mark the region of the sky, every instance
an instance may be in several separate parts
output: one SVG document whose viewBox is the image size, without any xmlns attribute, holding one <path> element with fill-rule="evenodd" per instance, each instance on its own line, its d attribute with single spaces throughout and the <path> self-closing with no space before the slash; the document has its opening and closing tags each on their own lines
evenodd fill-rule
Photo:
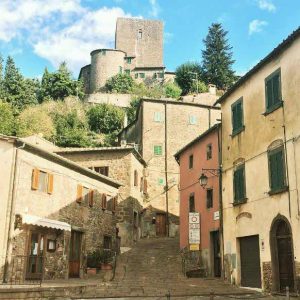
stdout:
<svg viewBox="0 0 300 300">
<path fill-rule="evenodd" d="M 233 47 L 234 69 L 238 75 L 243 75 L 265 56 L 294 30 L 300 26 L 300 0 L 0 0 L 0 52 L 4 58 L 12 56 L 23 74 L 28 77 L 41 78 L 45 67 L 51 71 L 55 70 L 62 61 L 66 61 L 76 79 L 81 67 L 90 63 L 90 53 L 93 49 L 114 47 L 114 37 L 116 18 L 121 17 L 137 17 L 147 19 L 158 19 L 164 21 L 164 63 L 168 71 L 173 71 L 181 64 L 188 61 L 196 61 L 201 62 L 201 51 L 204 47 L 203 40 L 207 34 L 209 26 L 215 22 L 220 22 L 228 33 L 228 42 Z"/>
</svg>

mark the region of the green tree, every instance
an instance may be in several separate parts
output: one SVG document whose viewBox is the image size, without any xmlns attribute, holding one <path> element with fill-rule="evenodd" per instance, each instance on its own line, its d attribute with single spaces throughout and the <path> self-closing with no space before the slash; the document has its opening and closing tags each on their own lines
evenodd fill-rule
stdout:
<svg viewBox="0 0 300 300">
<path fill-rule="evenodd" d="M 183 64 L 178 67 L 177 68 L 175 72 L 175 80 L 176 82 L 182 90 L 182 94 L 185 95 L 194 91 L 194 81 L 197 80 L 202 81 L 203 75 L 202 69 L 200 65 L 201 64 L 199 64 L 195 62 L 188 62 Z"/>
<path fill-rule="evenodd" d="M 165 93 L 166 97 L 178 99 L 182 93 L 182 91 L 180 87 L 175 83 L 173 83 L 169 82 L 171 83 L 166 83 L 164 86 Z"/>
<path fill-rule="evenodd" d="M 57 100 L 61 100 L 69 96 L 78 96 L 81 100 L 84 95 L 82 81 L 74 80 L 70 71 L 69 71 L 65 62 L 63 62 L 59 67 L 57 71 L 50 73 L 46 68 L 42 77 L 41 86 L 38 97 L 39 102 L 50 99 Z"/>
<path fill-rule="evenodd" d="M 10 104 L 3 102 L 0 101 L 0 134 L 9 135 L 14 135 L 15 127 L 14 129 L 15 121 L 13 111 L 13 110 Z"/>
<path fill-rule="evenodd" d="M 4 61 L 2 56 L 0 52 L 0 99 L 3 99 L 4 94 L 3 85 L 3 63 Z"/>
<path fill-rule="evenodd" d="M 235 81 L 236 77 L 232 68 L 233 62 L 234 64 L 232 49 L 228 42 L 227 35 L 229 33 L 222 28 L 222 24 L 218 23 L 213 23 L 209 28 L 208 33 L 206 37 L 203 41 L 205 45 L 205 50 L 202 51 L 202 65 L 204 73 L 205 82 L 214 84 L 220 89 L 226 89 L 232 85 Z"/>
<path fill-rule="evenodd" d="M 41 105 L 36 105 L 38 106 L 29 107 L 22 111 L 18 117 L 17 127 L 16 130 L 17 136 L 22 136 L 20 137 L 28 136 L 36 134 L 42 134 L 45 139 L 51 140 L 55 133 L 55 129 L 53 121 L 51 117 L 45 107 Z"/>
<path fill-rule="evenodd" d="M 110 78 L 106 81 L 105 87 L 106 91 L 116 93 L 129 93 L 131 92 L 134 85 L 134 81 L 130 75 L 124 74 L 118 74 Z"/>
<path fill-rule="evenodd" d="M 95 132 L 105 134 L 116 133 L 120 131 L 122 127 L 124 118 L 124 112 L 121 108 L 108 104 L 98 104 L 100 105 L 93 106 L 87 111 L 88 121 L 91 130 Z"/>
<path fill-rule="evenodd" d="M 126 112 L 129 124 L 130 123 L 131 123 L 135 120 L 136 116 L 136 114 L 138 107 L 140 103 L 140 99 L 138 98 L 133 98 L 130 103 L 130 106 L 126 108 Z"/>
<path fill-rule="evenodd" d="M 15 63 L 12 57 L 8 56 L 6 63 L 3 82 L 2 84 L 3 88 L 3 100 L 9 103 L 16 109 L 20 111 L 28 106 L 28 105 L 37 104 L 37 91 L 39 87 L 39 84 L 37 80 L 29 79 L 25 79 L 22 75 L 19 70 L 15 65 Z"/>
</svg>

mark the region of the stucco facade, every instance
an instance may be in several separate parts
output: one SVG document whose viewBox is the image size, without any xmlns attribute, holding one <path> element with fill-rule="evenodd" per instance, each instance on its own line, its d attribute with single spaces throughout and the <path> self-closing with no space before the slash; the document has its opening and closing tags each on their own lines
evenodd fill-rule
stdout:
<svg viewBox="0 0 300 300">
<path fill-rule="evenodd" d="M 219 124 L 214 126 L 192 141 L 176 153 L 175 157 L 180 167 L 180 181 L 179 185 L 180 201 L 180 248 L 190 248 L 189 233 L 189 213 L 198 212 L 200 215 L 200 242 L 199 251 L 201 267 L 204 269 L 207 276 L 215 276 L 219 277 L 221 274 L 221 257 L 219 225 L 219 178 L 218 174 L 219 164 Z M 208 178 L 207 186 L 202 187 L 198 181 L 201 174 L 205 174 Z M 204 170 L 202 169 L 209 169 L 212 171 Z"/>
<path fill-rule="evenodd" d="M 138 110 L 135 122 L 126 127 L 119 135 L 120 142 L 135 143 L 148 166 L 147 170 L 148 180 L 148 191 L 149 195 L 148 204 L 155 208 L 166 212 L 168 203 L 168 210 L 171 215 L 179 217 L 179 193 L 178 189 L 179 177 L 179 168 L 174 156 L 176 152 L 193 139 L 217 122 L 220 117 L 220 109 L 215 107 L 191 103 L 185 103 L 177 101 L 147 99 L 143 99 Z M 176 232 L 178 228 L 178 221 L 173 224 L 170 223 L 170 232 Z M 167 185 L 166 182 L 166 169 L 167 171 Z M 166 185 L 168 190 L 166 195 Z"/>
<path fill-rule="evenodd" d="M 147 190 L 145 190 L 147 180 L 146 173 L 146 163 L 133 147 L 105 147 L 103 148 L 76 148 L 60 149 L 57 153 L 79 164 L 84 167 L 92 169 L 96 171 L 100 171 L 100 166 L 104 172 L 103 168 L 107 168 L 106 171 L 108 176 L 119 181 L 122 185 L 119 190 L 119 200 L 117 212 L 117 225 L 121 239 L 121 246 L 130 246 L 141 238 L 143 234 L 143 217 L 141 212 L 147 196 Z"/>
<path fill-rule="evenodd" d="M 14 138 L 0 137 L 0 148 L 1 162 L 5 161 L 6 167 L 3 176 L 6 187 L 1 188 L 2 196 L 1 225 L 4 230 L 0 240 L 1 244 L 1 280 L 21 282 L 26 279 L 54 279 L 74 277 L 84 277 L 87 264 L 87 255 L 98 249 L 103 249 L 105 236 L 109 238 L 113 248 L 116 242 L 116 216 L 112 209 L 102 209 L 102 198 L 105 193 L 109 207 L 113 208 L 120 184 L 118 182 L 85 169 L 74 163 L 38 147 Z M 76 234 L 81 237 L 76 246 L 76 266 L 70 251 L 73 244 L 72 238 Z"/>
<path fill-rule="evenodd" d="M 269 291 L 284 290 L 286 285 L 295 290 L 299 290 L 300 267 L 300 245 L 298 239 L 300 233 L 299 210 L 299 176 L 300 168 L 298 155 L 300 150 L 299 138 L 300 130 L 299 112 L 300 78 L 300 29 L 294 33 L 240 80 L 235 86 L 219 99 L 222 107 L 222 131 L 223 199 L 224 230 L 225 276 L 228 281 L 240 285 L 251 285 Z M 274 176 L 271 169 L 270 153 L 277 149 L 282 149 L 282 159 L 284 167 L 281 175 L 284 179 L 284 187 L 276 192 L 272 191 L 271 180 Z M 248 282 L 244 275 L 248 271 L 246 254 L 242 248 L 247 238 L 256 240 L 257 256 L 255 260 L 258 265 L 257 270 L 250 276 L 256 283 Z M 277 106 L 270 110 L 266 108 L 267 103 L 266 86 L 269 76 L 275 72 L 279 74 L 279 87 L 281 96 Z M 245 199 L 240 203 L 235 203 L 235 196 L 233 188 L 234 174 L 240 165 L 244 165 Z M 243 128 L 233 135 L 232 118 L 232 105 L 242 98 L 243 122 Z M 280 229 L 278 224 L 284 224 L 286 233 L 282 237 L 279 233 Z M 287 247 L 283 252 L 283 256 L 281 247 Z"/>
</svg>

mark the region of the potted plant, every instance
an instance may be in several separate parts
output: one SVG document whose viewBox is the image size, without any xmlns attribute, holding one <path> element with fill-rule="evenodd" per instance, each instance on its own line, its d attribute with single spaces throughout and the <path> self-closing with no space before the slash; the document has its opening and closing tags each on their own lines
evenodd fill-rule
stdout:
<svg viewBox="0 0 300 300">
<path fill-rule="evenodd" d="M 88 254 L 87 259 L 87 274 L 94 275 L 97 273 L 97 269 L 99 265 L 99 254 L 95 251 L 90 254 Z"/>
<path fill-rule="evenodd" d="M 109 250 L 103 249 L 100 254 L 101 270 L 112 270 L 113 266 L 112 267 L 113 253 L 111 250 Z"/>
</svg>

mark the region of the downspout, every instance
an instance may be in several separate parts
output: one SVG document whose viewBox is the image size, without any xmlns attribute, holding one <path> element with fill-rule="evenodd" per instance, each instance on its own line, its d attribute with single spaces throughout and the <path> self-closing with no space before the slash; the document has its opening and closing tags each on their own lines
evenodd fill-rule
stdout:
<svg viewBox="0 0 300 300">
<path fill-rule="evenodd" d="M 294 159 L 295 175 L 296 186 L 297 202 L 297 212 L 298 218 L 300 214 L 299 207 L 299 196 L 298 183 L 297 166 L 296 154 L 295 147 L 295 143 L 297 140 L 297 138 L 293 138 L 293 142 L 292 140 L 293 146 L 293 153 Z"/>
<path fill-rule="evenodd" d="M 286 133 L 285 116 L 284 101 L 282 106 L 283 120 L 283 132 L 284 136 L 285 154 L 285 158 L 286 172 L 287 178 L 288 194 L 289 212 L 289 216 L 291 219 L 291 199 L 290 192 L 289 175 L 288 159 L 287 154 L 287 144 Z"/>
<path fill-rule="evenodd" d="M 7 216 L 9 219 L 7 226 L 8 224 L 8 230 L 6 247 L 5 260 L 3 274 L 3 283 L 7 283 L 6 277 L 7 277 L 8 266 L 8 262 L 9 250 L 11 238 L 11 231 L 13 216 L 14 209 L 15 195 L 16 187 L 17 169 L 18 157 L 19 149 L 23 149 L 25 147 L 25 143 L 23 143 L 20 147 L 16 147 L 15 151 L 14 151 L 12 175 L 10 181 L 10 188 L 8 206 Z"/>
<path fill-rule="evenodd" d="M 165 183 L 166 181 L 165 188 L 166 207 L 166 214 L 167 232 L 167 237 L 169 237 L 169 200 L 168 189 L 169 191 L 168 182 L 168 162 L 167 149 L 168 145 L 167 140 L 167 99 L 164 103 L 165 121 Z"/>
<path fill-rule="evenodd" d="M 220 230 L 221 250 L 221 277 L 224 281 L 225 276 L 225 272 L 224 267 L 225 266 L 224 259 L 224 240 L 223 231 L 224 233 L 223 226 L 223 211 L 222 192 L 222 143 L 222 112 L 221 114 L 221 123 L 220 128 L 218 131 L 218 137 L 219 157 L 219 211 L 220 217 L 219 222 Z"/>
</svg>

